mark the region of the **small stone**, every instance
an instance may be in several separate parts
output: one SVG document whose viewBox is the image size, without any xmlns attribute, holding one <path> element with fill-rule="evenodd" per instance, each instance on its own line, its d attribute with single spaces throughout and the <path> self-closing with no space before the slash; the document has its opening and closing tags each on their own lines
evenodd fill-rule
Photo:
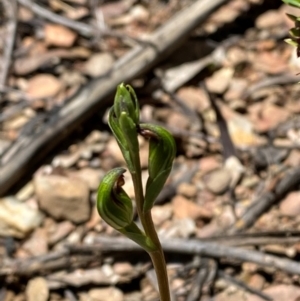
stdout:
<svg viewBox="0 0 300 301">
<path fill-rule="evenodd" d="M 3 129 L 6 130 L 16 130 L 22 128 L 29 120 L 30 119 L 26 116 L 22 114 L 20 114 L 14 117 L 9 118 L 9 119 L 4 121 L 3 125 Z"/>
<path fill-rule="evenodd" d="M 55 46 L 66 47 L 71 47 L 74 43 L 77 37 L 77 33 L 61 25 L 53 24 L 46 24 L 44 29 L 45 39 L 46 44 Z"/>
<path fill-rule="evenodd" d="M 300 289 L 298 285 L 280 284 L 274 284 L 263 290 L 263 294 L 264 293 L 270 297 L 274 301 L 284 301 L 282 300 L 291 301 L 295 301 L 299 300 L 300 293 Z M 248 296 L 247 301 L 261 301 L 262 299 L 256 295 L 253 294 Z M 235 299 L 238 300 L 242 300 L 240 299 Z"/>
<path fill-rule="evenodd" d="M 248 107 L 248 110 L 250 114 L 250 118 L 256 131 L 261 133 L 266 132 L 275 128 L 281 123 L 285 121 L 290 117 L 290 113 L 285 108 L 269 103 L 256 103 Z"/>
<path fill-rule="evenodd" d="M 206 209 L 201 207 L 195 203 L 180 195 L 178 195 L 173 198 L 172 202 L 173 204 L 174 216 L 179 219 L 192 218 L 190 219 L 196 220 L 200 218 L 210 219 L 212 216 L 212 212 Z"/>
<path fill-rule="evenodd" d="M 179 237 L 183 238 L 187 238 L 195 234 L 196 228 L 196 226 L 195 221 L 190 218 L 185 218 L 183 219 L 175 220 L 172 224 L 171 228 L 166 231 L 167 232 L 162 235 L 165 238 Z"/>
<path fill-rule="evenodd" d="M 182 195 L 188 198 L 194 198 L 196 196 L 197 192 L 197 187 L 195 185 L 188 183 L 182 183 L 178 186 L 177 191 L 177 193 Z"/>
<path fill-rule="evenodd" d="M 213 75 L 206 80 L 207 87 L 208 89 L 211 93 L 222 94 L 226 91 L 229 85 L 233 75 L 234 71 L 232 68 L 222 68 L 214 73 Z"/>
<path fill-rule="evenodd" d="M 230 84 L 230 85 L 227 92 L 225 93 L 224 98 L 227 101 L 238 100 L 242 102 L 243 102 L 244 106 L 246 106 L 246 104 L 241 98 L 244 92 L 248 86 L 249 85 L 247 80 L 245 79 L 234 79 Z"/>
<path fill-rule="evenodd" d="M 189 128 L 191 124 L 191 120 L 187 118 L 187 117 L 180 113 L 175 111 L 171 111 L 167 117 L 166 123 L 170 126 L 175 126 L 178 128 L 183 129 L 187 129 Z"/>
<path fill-rule="evenodd" d="M 49 291 L 48 287 L 47 282 L 44 278 L 40 277 L 38 277 L 31 279 L 28 283 L 26 289 L 26 300 L 29 301 L 47 301 L 49 297 Z"/>
<path fill-rule="evenodd" d="M 9 147 L 11 143 L 11 141 L 7 140 L 5 140 L 1 138 L 0 141 L 0 156 L 2 156 Z"/>
<path fill-rule="evenodd" d="M 178 95 L 190 108 L 191 109 L 196 111 L 200 113 L 209 108 L 210 104 L 207 96 L 202 89 L 201 89 L 197 87 L 191 87 L 193 86 L 189 87 L 183 87 L 178 90 Z"/>
<path fill-rule="evenodd" d="M 114 61 L 114 60 L 113 56 L 109 53 L 96 53 L 91 56 L 89 60 L 85 63 L 84 69 L 84 73 L 92 77 L 97 77 L 101 76 L 105 74 L 112 68 Z"/>
<path fill-rule="evenodd" d="M 213 193 L 217 195 L 222 194 L 228 189 L 231 181 L 231 176 L 230 172 L 227 169 L 223 168 L 222 169 L 218 169 L 213 171 L 206 176 L 208 177 L 205 177 L 205 183 L 207 188 Z"/>
<path fill-rule="evenodd" d="M 78 161 L 80 157 L 80 153 L 77 151 L 72 153 L 66 154 L 62 154 L 57 156 L 53 159 L 52 164 L 54 167 L 58 167 L 59 166 L 64 168 L 68 168 L 74 166 Z"/>
<path fill-rule="evenodd" d="M 111 287 L 107 288 L 101 288 L 91 289 L 88 293 L 88 295 L 90 299 L 90 301 L 123 301 L 124 299 L 124 297 L 122 291 L 114 287 Z"/>
<path fill-rule="evenodd" d="M 295 217 L 299 215 L 300 213 L 300 191 L 293 191 L 288 194 L 279 205 L 280 212 L 284 215 L 292 217 Z"/>
<path fill-rule="evenodd" d="M 111 137 L 107 143 L 106 148 L 106 150 L 109 155 L 113 157 L 116 162 L 116 164 L 125 164 L 125 160 L 124 159 L 121 151 L 115 139 L 116 138 Z"/>
<path fill-rule="evenodd" d="M 26 236 L 29 232 L 40 225 L 43 219 L 43 215 L 38 211 L 30 207 L 26 204 L 18 201 L 12 197 L 7 197 L 0 200 L 0 235 L 5 236 L 12 236 L 18 238 L 22 238 Z"/>
<path fill-rule="evenodd" d="M 172 205 L 171 207 L 170 204 L 165 204 L 167 205 L 159 206 L 154 206 L 151 211 L 152 218 L 155 226 L 159 226 L 160 225 L 171 218 L 173 211 Z"/>
<path fill-rule="evenodd" d="M 287 159 L 285 160 L 285 164 L 292 167 L 296 167 L 300 166 L 300 150 L 293 149 L 290 153 Z"/>
<path fill-rule="evenodd" d="M 260 15 L 256 20 L 255 24 L 258 29 L 265 29 L 270 28 L 277 27 L 283 24 L 284 24 L 284 17 L 282 13 L 278 10 L 268 10 L 268 11 Z"/>
<path fill-rule="evenodd" d="M 219 159 L 215 156 L 208 156 L 200 159 L 199 162 L 200 171 L 204 173 L 204 174 L 221 167 L 221 163 Z"/>
<path fill-rule="evenodd" d="M 113 269 L 116 274 L 121 275 L 127 275 L 131 274 L 134 270 L 133 266 L 128 262 L 118 262 L 113 265 Z"/>
<path fill-rule="evenodd" d="M 101 232 L 103 229 L 103 224 L 99 223 L 101 222 L 101 218 L 96 207 L 97 206 L 93 206 L 93 207 L 90 219 L 86 224 L 86 228 L 90 230 L 92 229 L 98 232 Z M 96 204 L 96 199 L 95 202 Z M 96 197 L 97 199 L 97 196 Z"/>
<path fill-rule="evenodd" d="M 176 278 L 172 280 L 172 284 L 171 285 L 173 290 L 177 292 L 181 292 L 183 293 L 185 292 L 186 294 L 187 290 L 185 289 L 186 285 L 186 280 L 181 278 Z"/>
<path fill-rule="evenodd" d="M 109 137 L 107 132 L 102 132 L 97 130 L 93 130 L 87 137 L 85 140 L 86 143 L 89 144 L 94 144 L 98 142 L 107 142 L 107 141 Z"/>
<path fill-rule="evenodd" d="M 236 66 L 237 65 L 247 61 L 247 54 L 244 50 L 237 46 L 233 46 L 227 50 L 227 58 L 230 63 L 231 64 Z M 233 85 L 236 80 L 239 80 L 235 78 L 234 82 L 233 80 Z M 238 79 L 240 80 L 242 80 L 242 79 Z"/>
<path fill-rule="evenodd" d="M 89 189 L 93 191 L 98 189 L 99 184 L 101 179 L 104 175 L 103 171 L 101 170 L 94 169 L 90 168 L 83 168 L 83 169 L 76 171 L 71 172 L 69 173 L 70 177 L 73 177 L 80 180 L 84 182 L 88 185 Z"/>
<path fill-rule="evenodd" d="M 62 89 L 63 85 L 61 81 L 53 75 L 51 74 L 40 74 L 33 76 L 28 82 L 28 86 L 26 91 L 27 95 L 31 98 L 44 98 L 53 97 L 58 94 L 58 92 Z"/>
<path fill-rule="evenodd" d="M 225 117 L 228 123 L 228 129 L 231 137 L 233 141 L 234 145 L 242 148 L 244 147 L 261 145 L 265 141 L 262 137 L 255 134 L 254 129 L 254 125 L 248 119 L 245 115 L 232 111 L 229 107 L 223 106 L 222 109 L 222 113 Z"/>
<path fill-rule="evenodd" d="M 133 292 L 127 293 L 124 297 L 124 301 L 138 301 L 142 300 L 142 296 L 141 292 L 137 291 L 135 291 Z"/>
<path fill-rule="evenodd" d="M 33 195 L 34 191 L 34 187 L 32 181 L 30 181 L 17 192 L 16 197 L 19 201 L 25 201 L 27 200 Z"/>
<path fill-rule="evenodd" d="M 75 227 L 71 222 L 67 221 L 63 221 L 63 222 L 55 224 L 54 226 L 50 227 L 48 235 L 48 243 L 52 245 L 58 242 L 70 234 L 75 228 Z"/>
<path fill-rule="evenodd" d="M 89 217 L 90 213 L 89 194 L 89 190 L 88 186 L 85 182 L 78 179 L 65 177 L 65 176 L 51 174 L 49 175 L 44 175 L 40 172 L 35 175 L 34 182 L 36 193 L 39 200 L 40 207 L 48 213 L 48 214 L 56 219 L 66 219 L 76 223 L 80 223 L 86 221 Z"/>
<path fill-rule="evenodd" d="M 249 286 L 259 290 L 262 290 L 266 281 L 264 277 L 262 275 L 255 273 L 257 274 L 252 275 L 248 284 Z"/>
<path fill-rule="evenodd" d="M 149 12 L 144 6 L 140 5 L 134 5 L 130 10 L 130 12 L 129 12 L 134 21 L 145 23 L 149 20 Z"/>
<path fill-rule="evenodd" d="M 48 252 L 48 248 L 47 235 L 46 230 L 43 228 L 37 228 L 33 233 L 30 238 L 26 240 L 22 247 L 25 250 L 32 256 L 37 256 L 45 254 Z"/>
</svg>

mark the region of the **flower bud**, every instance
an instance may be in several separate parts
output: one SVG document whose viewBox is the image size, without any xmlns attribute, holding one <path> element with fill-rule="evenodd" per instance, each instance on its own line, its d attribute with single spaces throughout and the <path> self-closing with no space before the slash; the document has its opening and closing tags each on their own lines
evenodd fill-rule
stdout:
<svg viewBox="0 0 300 301">
<path fill-rule="evenodd" d="M 118 86 L 114 101 L 114 110 L 116 117 L 116 118 L 120 118 L 120 115 L 125 112 L 132 120 L 135 124 L 139 124 L 139 106 L 137 98 L 135 93 L 133 89 L 130 85 L 126 85 L 126 87 L 123 83 Z"/>
<path fill-rule="evenodd" d="M 139 107 L 136 95 L 132 87 L 128 85 L 120 84 L 117 89 L 114 104 L 109 113 L 108 123 L 115 137 L 122 152 L 124 158 L 126 162 L 131 173 L 135 172 L 134 162 L 136 162 L 136 156 L 139 156 L 139 146 L 137 136 L 138 136 L 137 129 L 139 121 Z"/>
</svg>

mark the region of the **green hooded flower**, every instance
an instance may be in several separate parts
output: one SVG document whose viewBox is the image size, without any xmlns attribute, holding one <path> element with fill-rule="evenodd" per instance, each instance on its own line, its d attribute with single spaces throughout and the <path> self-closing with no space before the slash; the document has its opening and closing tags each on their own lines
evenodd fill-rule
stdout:
<svg viewBox="0 0 300 301">
<path fill-rule="evenodd" d="M 126 170 L 122 168 L 115 168 L 106 174 L 102 180 L 99 186 L 98 190 L 97 205 L 98 213 L 107 224 L 118 230 L 123 228 L 131 224 L 133 219 L 133 207 L 132 202 L 128 195 L 121 187 L 124 183 L 123 174 Z"/>
<path fill-rule="evenodd" d="M 149 153 L 148 164 L 149 176 L 146 185 L 145 199 L 143 211 L 150 210 L 153 206 L 155 200 L 158 195 L 162 189 L 171 171 L 174 158 L 176 154 L 176 147 L 174 139 L 172 135 L 165 129 L 163 127 L 151 124 L 140 124 L 140 133 L 143 137 L 149 138 Z"/>
</svg>

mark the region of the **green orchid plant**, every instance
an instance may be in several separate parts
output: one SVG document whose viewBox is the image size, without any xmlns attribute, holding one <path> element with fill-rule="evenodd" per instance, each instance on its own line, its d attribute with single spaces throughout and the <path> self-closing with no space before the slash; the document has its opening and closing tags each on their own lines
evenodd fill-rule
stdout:
<svg viewBox="0 0 300 301">
<path fill-rule="evenodd" d="M 297 48 L 297 57 L 300 57 L 300 17 L 289 14 L 286 15 L 293 21 L 295 25 L 294 27 L 290 29 L 289 33 L 291 37 L 291 38 L 285 40 L 287 43 Z M 291 6 L 295 7 L 300 8 L 300 0 L 281 0 L 285 3 Z"/>
<path fill-rule="evenodd" d="M 98 189 L 97 206 L 98 211 L 103 220 L 112 227 L 138 244 L 148 252 L 151 258 L 157 277 L 159 290 L 161 301 L 170 301 L 170 293 L 165 260 L 163 251 L 152 220 L 151 210 L 171 171 L 174 158 L 176 154 L 176 147 L 174 139 L 170 133 L 163 127 L 151 124 L 140 123 L 140 113 L 138 101 L 135 93 L 132 87 L 128 85 L 120 84 L 117 89 L 113 105 L 109 112 L 108 122 L 113 134 L 116 139 L 132 178 L 135 195 L 136 209 L 142 226 L 142 230 L 138 227 L 133 218 L 134 213 L 132 201 L 122 187 L 124 184 L 124 174 L 127 169 L 121 168 L 116 168 L 110 171 L 105 175 L 100 184 Z M 142 181 L 142 176 L 139 151 L 138 134 L 149 140 L 148 169 L 148 178 L 144 192 Z"/>
</svg>

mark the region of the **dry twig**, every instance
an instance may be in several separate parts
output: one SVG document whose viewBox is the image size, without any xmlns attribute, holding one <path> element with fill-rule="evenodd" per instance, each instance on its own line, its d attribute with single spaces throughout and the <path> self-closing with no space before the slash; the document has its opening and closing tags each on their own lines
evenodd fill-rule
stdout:
<svg viewBox="0 0 300 301">
<path fill-rule="evenodd" d="M 162 240 L 163 249 L 167 252 L 174 252 L 178 253 L 196 255 L 196 254 L 209 257 L 218 258 L 227 258 L 232 260 L 236 260 L 244 262 L 252 262 L 265 267 L 272 267 L 293 274 L 300 275 L 300 263 L 292 260 L 266 254 L 262 252 L 240 248 L 231 247 L 222 245 L 216 243 L 194 240 L 174 239 L 170 240 Z M 139 246 L 124 238 L 116 238 L 97 236 L 95 240 L 96 245 L 91 247 L 98 250 L 111 252 L 114 251 L 137 251 L 142 250 Z M 84 251 L 85 246 L 82 246 Z M 86 249 L 90 248 L 86 246 Z"/>
<path fill-rule="evenodd" d="M 4 46 L 3 57 L 1 65 L 0 82 L 0 87 L 4 87 L 6 82 L 7 77 L 10 65 L 11 59 L 15 38 L 16 29 L 17 25 L 16 12 L 16 1 L 14 0 L 3 0 L 2 2 L 3 8 L 4 6 L 4 11 L 8 19 L 6 26 L 6 39 L 4 43 L 2 43 L 6 46 Z"/>
<path fill-rule="evenodd" d="M 0 269 L 0 276 L 12 274 L 19 275 L 29 275 L 33 273 L 46 272 L 63 269 L 72 262 L 78 267 L 94 260 L 100 252 L 141 252 L 144 250 L 134 243 L 127 239 L 122 237 L 112 237 L 96 236 L 93 245 L 85 245 L 79 246 L 69 245 L 66 250 L 50 253 L 46 255 L 31 258 L 24 260 L 11 260 L 3 263 Z M 196 240 L 173 239 L 171 240 L 163 240 L 162 244 L 165 251 L 168 252 L 203 256 L 215 258 L 225 258 L 245 262 L 252 262 L 264 267 L 272 267 L 286 272 L 292 274 L 300 275 L 300 263 L 292 260 L 272 255 L 269 255 L 262 252 L 240 248 L 231 247 L 211 242 L 207 242 Z M 71 255 L 83 256 L 81 260 L 74 261 Z"/>
<path fill-rule="evenodd" d="M 24 6 L 31 10 L 36 14 L 50 21 L 70 28 L 86 37 L 96 36 L 112 36 L 119 39 L 123 40 L 127 40 L 131 41 L 135 43 L 141 43 L 145 42 L 128 36 L 124 34 L 113 31 L 106 27 L 99 28 L 99 26 L 92 26 L 85 23 L 80 22 L 72 20 L 54 13 L 31 0 L 18 0 L 19 3 Z"/>
<path fill-rule="evenodd" d="M 298 185 L 300 185 L 300 168 L 295 168 L 287 173 L 279 182 L 274 190 L 266 192 L 263 196 L 259 197 L 253 204 L 237 222 L 233 225 L 229 231 L 231 234 L 239 232 L 253 225 L 258 218 L 272 206 L 277 202 L 279 202 L 286 194 L 292 190 Z"/>
</svg>

